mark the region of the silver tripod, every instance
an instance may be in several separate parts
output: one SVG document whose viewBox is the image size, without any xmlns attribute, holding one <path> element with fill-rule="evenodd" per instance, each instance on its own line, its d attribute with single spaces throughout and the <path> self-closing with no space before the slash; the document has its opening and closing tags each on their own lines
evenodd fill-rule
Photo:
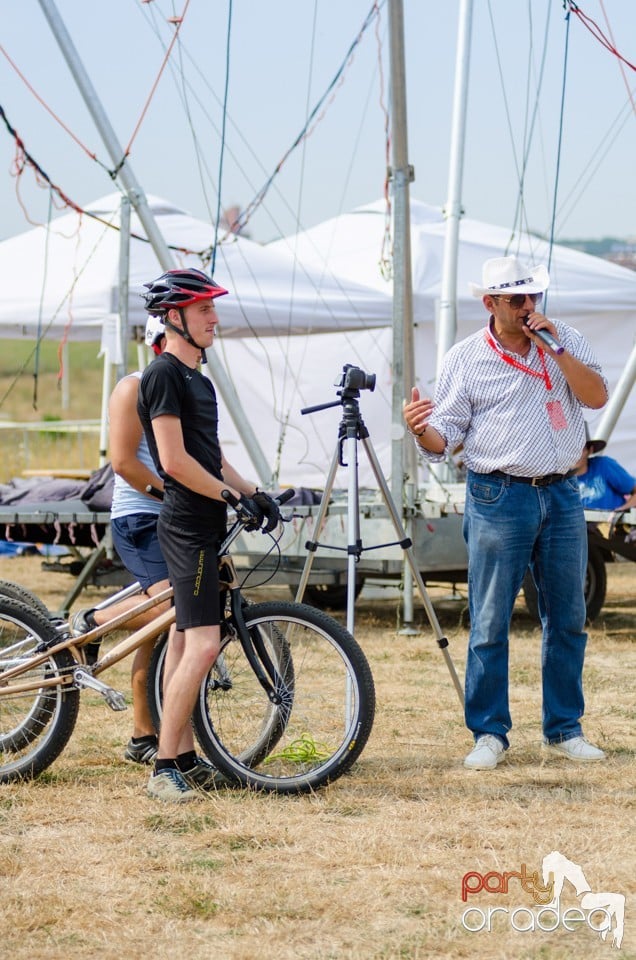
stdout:
<svg viewBox="0 0 636 960">
<path fill-rule="evenodd" d="M 360 413 L 359 404 L 360 389 L 375 389 L 375 375 L 366 373 L 357 367 L 348 364 L 343 367 L 343 375 L 338 392 L 340 400 L 302 409 L 303 415 L 342 405 L 343 413 L 339 426 L 338 439 L 316 520 L 316 539 L 320 534 L 328 507 L 338 466 L 348 467 L 347 529 L 348 533 L 347 600 L 347 630 L 354 635 L 356 564 L 364 551 L 398 545 L 404 550 L 427 616 L 445 660 L 462 706 L 464 702 L 463 690 L 450 655 L 448 639 L 444 636 L 413 554 L 412 542 L 404 529 Z M 394 543 L 363 547 L 360 534 L 358 468 L 358 440 L 362 443 L 399 540 Z M 315 552 L 321 546 L 331 549 L 343 549 L 322 543 L 317 540 L 306 542 L 307 556 L 296 595 L 297 602 L 301 602 L 308 582 Z"/>
</svg>

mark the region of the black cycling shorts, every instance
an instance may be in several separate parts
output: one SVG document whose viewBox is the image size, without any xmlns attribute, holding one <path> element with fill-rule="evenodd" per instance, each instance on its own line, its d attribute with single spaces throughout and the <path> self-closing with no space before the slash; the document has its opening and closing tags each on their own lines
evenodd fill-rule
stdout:
<svg viewBox="0 0 636 960">
<path fill-rule="evenodd" d="M 175 526 L 169 523 L 160 515 L 157 528 L 161 549 L 166 562 L 173 590 L 177 630 L 186 630 L 193 627 L 218 625 L 220 620 L 218 561 L 218 546 L 226 531 L 225 525 L 220 531 L 194 531 Z"/>
</svg>

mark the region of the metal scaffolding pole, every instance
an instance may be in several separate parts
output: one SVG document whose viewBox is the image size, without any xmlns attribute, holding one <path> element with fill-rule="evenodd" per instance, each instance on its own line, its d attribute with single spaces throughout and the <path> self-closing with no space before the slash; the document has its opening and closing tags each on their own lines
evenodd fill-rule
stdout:
<svg viewBox="0 0 636 960">
<path fill-rule="evenodd" d="M 135 176 L 93 86 L 53 0 L 39 0 L 40 5 L 108 152 L 112 163 L 131 203 L 134 207 L 163 270 L 173 269 L 175 263 L 167 244 L 157 225 L 144 193 Z M 213 351 L 208 351 L 208 366 L 252 461 L 262 485 L 269 485 L 272 477 L 272 471 L 261 449 L 255 434 L 244 413 L 238 395 L 225 370 Z"/>
<path fill-rule="evenodd" d="M 415 370 L 413 336 L 413 306 L 410 219 L 410 183 L 414 178 L 414 171 L 408 160 L 406 85 L 404 46 L 404 16 L 402 0 L 390 0 L 389 13 L 392 138 L 392 172 L 394 220 L 393 255 L 393 350 L 392 358 L 393 376 L 392 405 L 391 488 L 394 502 L 407 508 L 406 532 L 412 533 L 412 510 L 417 482 L 417 458 L 414 446 L 406 436 L 402 415 L 402 404 L 407 392 L 415 382 Z M 414 617 L 414 584 L 410 565 L 405 561 L 403 573 L 403 633 L 414 632 L 412 625 Z"/>
</svg>

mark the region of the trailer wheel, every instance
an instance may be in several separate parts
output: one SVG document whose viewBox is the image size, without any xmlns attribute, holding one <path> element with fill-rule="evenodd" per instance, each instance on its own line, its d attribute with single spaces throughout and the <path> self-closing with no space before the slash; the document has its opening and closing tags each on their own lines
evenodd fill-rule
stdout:
<svg viewBox="0 0 636 960">
<path fill-rule="evenodd" d="M 607 585 L 607 575 L 603 553 L 595 546 L 588 543 L 588 560 L 585 587 L 586 615 L 587 622 L 592 622 L 600 613 L 606 599 Z M 525 603 L 529 613 L 532 618 L 539 621 L 538 600 L 536 587 L 530 571 L 528 569 L 523 582 L 523 590 Z"/>
</svg>

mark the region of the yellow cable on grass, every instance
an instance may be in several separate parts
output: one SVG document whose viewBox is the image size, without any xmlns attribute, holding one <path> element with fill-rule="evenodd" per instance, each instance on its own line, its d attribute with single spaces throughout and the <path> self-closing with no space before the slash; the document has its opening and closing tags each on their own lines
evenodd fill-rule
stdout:
<svg viewBox="0 0 636 960">
<path fill-rule="evenodd" d="M 331 756 L 332 752 L 325 744 L 319 744 L 307 733 L 303 733 L 300 738 L 293 741 L 283 750 L 278 753 L 270 755 L 265 759 L 264 763 L 268 764 L 278 760 L 286 760 L 301 764 L 326 760 Z"/>
</svg>

